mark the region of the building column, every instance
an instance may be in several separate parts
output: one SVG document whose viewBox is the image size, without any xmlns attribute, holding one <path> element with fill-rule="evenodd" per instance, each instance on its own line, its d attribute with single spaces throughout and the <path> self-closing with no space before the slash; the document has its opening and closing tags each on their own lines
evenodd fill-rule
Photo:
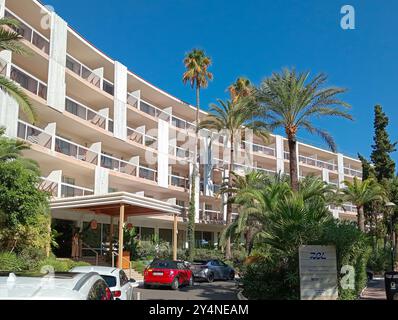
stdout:
<svg viewBox="0 0 398 320">
<path fill-rule="evenodd" d="M 324 168 L 323 170 L 322 168 L 322 180 L 328 184 L 329 184 L 329 170 Z"/>
<path fill-rule="evenodd" d="M 112 260 L 112 266 L 114 266 L 113 246 L 114 228 L 114 220 L 113 216 L 110 216 L 110 224 L 109 241 L 109 246 L 110 252 L 109 250 L 110 257 Z"/>
<path fill-rule="evenodd" d="M 338 160 L 337 159 L 338 165 L 338 179 L 339 179 L 338 183 L 340 188 L 344 188 L 345 187 L 344 183 L 343 183 L 345 179 L 344 166 L 344 156 L 340 153 L 337 154 Z"/>
<path fill-rule="evenodd" d="M 158 185 L 161 187 L 168 188 L 169 184 L 169 134 L 170 128 L 169 130 L 170 124 L 166 121 L 158 118 L 158 159 L 157 163 L 158 173 Z"/>
<path fill-rule="evenodd" d="M 177 218 L 178 218 L 177 214 L 174 214 L 173 229 L 173 260 L 176 261 L 177 259 L 177 253 L 178 235 L 178 222 Z"/>
<path fill-rule="evenodd" d="M 213 185 L 212 172 L 213 174 L 212 153 L 212 138 L 207 133 L 207 135 L 203 137 L 203 146 L 204 144 L 203 153 L 203 160 L 202 160 L 204 167 L 204 175 L 203 179 L 204 189 L 204 195 L 207 196 L 213 196 L 214 192 Z"/>
<path fill-rule="evenodd" d="M 65 78 L 66 58 L 67 50 L 67 23 L 54 12 L 51 12 L 51 30 L 50 47 L 47 92 L 47 105 L 58 111 L 63 112 L 65 109 L 66 85 Z"/>
<path fill-rule="evenodd" d="M 283 174 L 285 173 L 284 156 L 284 144 L 283 137 L 278 135 L 275 136 L 276 142 L 276 159 L 277 163 L 276 165 L 277 169 L 277 173 Z"/>
<path fill-rule="evenodd" d="M 223 215 L 223 221 L 226 222 L 227 220 L 227 208 L 228 194 L 226 193 L 224 193 L 220 196 L 222 196 L 222 205 L 221 210 L 220 210 Z M 229 170 L 225 169 L 222 173 L 222 181 L 223 183 L 228 181 L 229 174 Z"/>
<path fill-rule="evenodd" d="M 127 73 L 127 67 L 116 61 L 115 60 L 115 64 L 114 99 L 114 136 L 125 141 L 127 137 Z"/>
<path fill-rule="evenodd" d="M 109 169 L 101 167 L 102 166 L 96 166 L 95 171 L 95 181 L 94 194 L 97 195 L 103 195 L 108 193 L 109 191 Z"/>
<path fill-rule="evenodd" d="M 123 204 L 120 205 L 119 218 L 119 234 L 118 253 L 118 263 L 117 267 L 121 269 L 122 269 L 123 265 L 123 245 L 124 241 L 123 228 L 125 217 L 125 205 Z"/>
<path fill-rule="evenodd" d="M 194 198 L 195 204 L 195 222 L 198 223 L 199 221 L 199 215 L 200 209 L 199 211 L 200 201 L 200 175 L 198 174 L 194 182 L 195 184 L 195 194 Z M 190 187 L 189 190 L 191 196 L 192 181 L 192 177 L 193 167 L 194 166 L 190 161 L 189 166 L 189 183 Z"/>
</svg>

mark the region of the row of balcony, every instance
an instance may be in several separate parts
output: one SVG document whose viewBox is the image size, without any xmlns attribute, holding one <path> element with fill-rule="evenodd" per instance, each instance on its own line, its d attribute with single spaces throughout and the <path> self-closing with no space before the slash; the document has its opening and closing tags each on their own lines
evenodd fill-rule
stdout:
<svg viewBox="0 0 398 320">
<path fill-rule="evenodd" d="M 85 196 L 89 196 L 94 194 L 94 191 L 91 189 L 66 183 L 60 183 L 49 180 L 45 178 L 41 178 L 41 181 L 39 187 L 42 190 L 49 193 L 52 197 L 57 198 L 65 198 Z"/>
</svg>

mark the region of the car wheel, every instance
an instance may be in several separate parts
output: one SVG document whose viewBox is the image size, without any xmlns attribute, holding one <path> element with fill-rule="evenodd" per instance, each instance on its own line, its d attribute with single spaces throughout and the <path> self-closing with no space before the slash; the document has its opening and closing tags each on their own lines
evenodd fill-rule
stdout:
<svg viewBox="0 0 398 320">
<path fill-rule="evenodd" d="M 148 284 L 144 283 L 144 289 L 150 289 L 151 286 Z"/>
<path fill-rule="evenodd" d="M 179 280 L 176 276 L 176 278 L 174 278 L 171 284 L 171 288 L 174 290 L 178 290 L 179 286 Z"/>
<path fill-rule="evenodd" d="M 233 271 L 232 270 L 229 276 L 229 279 L 227 280 L 234 280 L 235 278 L 235 272 Z"/>
<path fill-rule="evenodd" d="M 214 281 L 214 277 L 213 273 L 209 273 L 207 277 L 207 281 L 208 283 L 212 283 Z"/>
</svg>

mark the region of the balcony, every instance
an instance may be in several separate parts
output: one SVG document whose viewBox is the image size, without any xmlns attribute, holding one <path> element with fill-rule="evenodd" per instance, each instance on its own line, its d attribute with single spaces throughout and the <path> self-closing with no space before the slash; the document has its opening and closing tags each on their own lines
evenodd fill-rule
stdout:
<svg viewBox="0 0 398 320">
<path fill-rule="evenodd" d="M 362 179 L 363 176 L 362 171 L 350 168 L 345 167 L 344 170 L 345 175 L 350 175 L 348 176 L 356 177 Z"/>
<path fill-rule="evenodd" d="M 172 186 L 178 187 L 186 189 L 190 188 L 189 187 L 189 179 L 187 178 L 175 175 L 170 175 L 169 178 L 169 184 Z"/>
<path fill-rule="evenodd" d="M 142 145 L 156 149 L 157 149 L 157 138 L 138 131 L 129 127 L 127 127 L 127 138 L 132 141 Z"/>
<path fill-rule="evenodd" d="M 11 71 L 10 78 L 17 83 L 22 87 L 25 89 L 38 96 L 45 100 L 47 99 L 47 85 L 42 81 L 38 79 L 32 75 L 18 67 L 14 65 L 11 66 Z"/>
<path fill-rule="evenodd" d="M 267 155 L 269 155 L 275 157 L 276 153 L 276 152 L 275 148 L 268 147 L 263 145 L 255 144 L 247 141 L 243 141 L 242 144 L 242 148 L 244 149 L 247 147 L 253 146 L 252 147 L 253 152 L 260 153 Z"/>
<path fill-rule="evenodd" d="M 139 168 L 139 177 L 145 179 L 157 182 L 157 172 L 156 170 L 141 166 Z"/>
<path fill-rule="evenodd" d="M 153 105 L 152 104 L 141 99 L 139 104 L 138 99 L 130 94 L 128 94 L 127 97 L 127 103 L 134 108 L 147 114 L 155 118 L 159 118 L 166 121 L 170 121 L 170 114 L 167 113 L 163 110 Z"/>
<path fill-rule="evenodd" d="M 196 130 L 196 126 L 193 124 L 187 121 L 177 117 L 176 116 L 172 116 L 171 121 L 171 125 L 177 128 L 185 130 Z"/>
<path fill-rule="evenodd" d="M 115 171 L 133 176 L 137 176 L 138 171 L 137 169 L 137 165 L 115 158 L 111 156 L 102 154 L 101 157 L 101 166 L 108 169 Z"/>
<path fill-rule="evenodd" d="M 56 198 L 58 195 L 58 183 L 53 181 L 51 181 L 46 178 L 42 177 L 38 188 L 43 191 L 46 192 L 52 196 L 50 197 Z"/>
<path fill-rule="evenodd" d="M 353 205 L 350 203 L 346 203 L 341 206 L 337 206 L 333 205 L 330 206 L 330 209 L 335 210 L 351 213 L 353 213 L 357 214 L 357 208 Z"/>
<path fill-rule="evenodd" d="M 240 170 L 245 172 L 256 171 L 262 172 L 268 175 L 275 175 L 276 173 L 276 171 L 266 169 L 257 167 L 248 166 L 240 164 L 236 164 L 235 162 L 234 166 L 234 170 L 236 171 Z"/>
<path fill-rule="evenodd" d="M 332 163 L 331 163 L 324 161 L 315 159 L 310 157 L 302 156 L 300 154 L 299 158 L 299 162 L 305 164 L 312 166 L 318 167 L 323 169 L 327 169 L 333 171 L 338 171 L 338 166 Z"/>
<path fill-rule="evenodd" d="M 172 156 L 179 158 L 185 159 L 190 158 L 190 156 L 194 153 L 186 149 L 176 146 L 169 145 L 169 154 Z"/>
<path fill-rule="evenodd" d="M 21 139 L 33 144 L 36 144 L 48 149 L 52 149 L 52 136 L 48 133 L 43 130 L 43 129 L 36 127 L 32 125 L 19 120 L 18 123 L 18 127 L 17 136 Z"/>
<path fill-rule="evenodd" d="M 90 108 L 68 97 L 66 99 L 66 103 L 65 107 L 66 111 L 72 114 L 101 128 L 106 130 L 107 125 L 107 121 L 109 124 L 109 119 Z"/>
<path fill-rule="evenodd" d="M 98 161 L 98 153 L 95 152 L 87 148 L 67 140 L 59 137 L 55 137 L 55 151 L 71 157 L 81 161 L 82 161 L 97 165 Z"/>
<path fill-rule="evenodd" d="M 206 210 L 202 209 L 199 214 L 199 219 L 201 223 L 212 224 L 224 224 L 224 216 L 220 211 L 212 210 Z"/>
<path fill-rule="evenodd" d="M 94 195 L 94 191 L 91 189 L 86 188 L 78 186 L 65 183 L 61 183 L 61 198 L 66 198 L 77 197 Z"/>
<path fill-rule="evenodd" d="M 94 73 L 95 72 L 80 62 L 76 59 L 69 55 L 67 55 L 66 60 L 66 68 L 70 70 L 89 83 L 94 86 L 113 96 L 114 94 L 114 84 L 107 80 L 102 78 Z"/>
<path fill-rule="evenodd" d="M 50 47 L 50 40 L 40 33 L 19 17 L 14 13 L 6 9 L 5 12 L 5 17 L 14 19 L 20 22 L 20 26 L 11 28 L 16 32 L 20 34 L 25 40 L 32 44 L 40 50 L 48 55 Z"/>
</svg>

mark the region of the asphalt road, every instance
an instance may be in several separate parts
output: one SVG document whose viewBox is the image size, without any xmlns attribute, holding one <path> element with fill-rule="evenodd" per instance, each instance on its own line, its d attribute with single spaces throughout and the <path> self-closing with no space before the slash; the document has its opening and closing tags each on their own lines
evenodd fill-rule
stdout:
<svg viewBox="0 0 398 320">
<path fill-rule="evenodd" d="M 141 294 L 141 300 L 237 300 L 237 291 L 234 281 L 216 281 L 212 283 L 202 282 L 195 282 L 194 286 L 190 287 L 183 287 L 175 291 L 166 287 L 146 289 L 141 287 L 134 290 L 139 293 Z"/>
</svg>

